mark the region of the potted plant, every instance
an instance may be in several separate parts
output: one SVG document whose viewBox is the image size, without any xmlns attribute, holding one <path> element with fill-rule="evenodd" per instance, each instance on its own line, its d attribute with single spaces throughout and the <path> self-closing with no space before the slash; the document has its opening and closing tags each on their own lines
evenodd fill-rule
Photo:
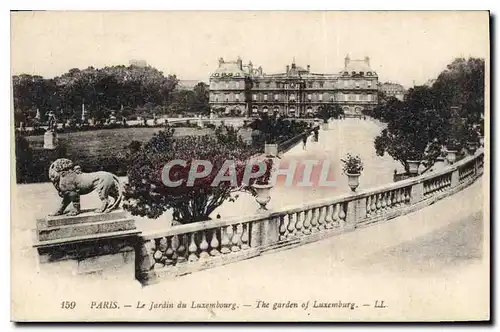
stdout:
<svg viewBox="0 0 500 332">
<path fill-rule="evenodd" d="M 459 149 L 460 145 L 457 139 L 450 138 L 447 143 L 446 146 L 446 153 L 447 153 L 446 157 L 449 163 L 452 164 L 456 161 L 457 157 L 457 153 Z"/>
<path fill-rule="evenodd" d="M 344 163 L 343 170 L 344 174 L 348 175 L 348 184 L 352 191 L 354 192 L 359 185 L 359 178 L 363 169 L 363 164 L 359 156 L 352 156 L 351 154 L 347 154 L 345 158 L 340 160 Z"/>
<path fill-rule="evenodd" d="M 266 168 L 264 175 L 256 179 L 251 186 L 250 189 L 260 207 L 258 211 L 265 211 L 267 210 L 266 206 L 269 202 L 271 200 L 270 191 L 274 185 L 270 182 L 272 171 L 273 165 L 273 161 L 270 157 L 272 156 L 266 156 L 265 162 Z M 256 169 L 252 171 L 257 171 Z"/>
</svg>

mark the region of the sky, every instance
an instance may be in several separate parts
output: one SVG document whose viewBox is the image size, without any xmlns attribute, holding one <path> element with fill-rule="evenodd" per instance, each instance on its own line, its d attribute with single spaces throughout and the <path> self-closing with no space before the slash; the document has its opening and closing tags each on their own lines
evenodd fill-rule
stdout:
<svg viewBox="0 0 500 332">
<path fill-rule="evenodd" d="M 255 66 L 262 66 L 265 73 L 283 72 L 295 57 L 296 64 L 305 67 L 310 64 L 312 73 L 338 73 L 344 67 L 344 58 L 348 53 L 352 59 L 370 58 L 371 67 L 378 73 L 380 81 L 398 82 L 407 87 L 424 83 L 438 75 L 454 58 L 474 56 L 489 59 L 489 12 L 364 12 L 304 11 L 202 11 L 180 12 L 154 11 L 132 12 L 59 12 L 20 12 L 11 14 L 11 74 L 34 74 L 50 77 L 60 75 L 72 68 L 102 67 L 108 65 L 128 64 L 131 59 L 143 60 L 167 74 L 176 74 L 179 79 L 208 81 L 209 76 L 217 67 L 219 57 L 234 61 L 239 55 L 246 64 L 250 59 Z"/>
</svg>

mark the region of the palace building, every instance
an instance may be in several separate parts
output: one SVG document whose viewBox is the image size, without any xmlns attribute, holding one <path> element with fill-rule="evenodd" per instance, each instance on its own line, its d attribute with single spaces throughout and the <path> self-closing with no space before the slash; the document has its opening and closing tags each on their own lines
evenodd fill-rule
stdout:
<svg viewBox="0 0 500 332">
<path fill-rule="evenodd" d="M 209 86 L 210 91 L 209 98 L 212 111 L 235 115 L 256 115 L 260 113 L 278 113 L 283 116 L 292 117 L 298 117 L 311 116 L 317 113 L 320 107 L 327 104 L 337 104 L 341 106 L 347 116 L 360 116 L 363 110 L 371 110 L 377 103 L 378 74 L 370 68 L 370 61 L 367 56 L 362 60 L 352 60 L 347 56 L 342 70 L 334 74 L 313 73 L 309 65 L 304 68 L 296 65 L 294 61 L 288 65 L 283 73 L 271 74 L 265 74 L 260 66 L 256 68 L 251 61 L 244 65 L 240 57 L 235 61 L 226 61 L 220 57 L 218 68 L 211 74 Z"/>
</svg>

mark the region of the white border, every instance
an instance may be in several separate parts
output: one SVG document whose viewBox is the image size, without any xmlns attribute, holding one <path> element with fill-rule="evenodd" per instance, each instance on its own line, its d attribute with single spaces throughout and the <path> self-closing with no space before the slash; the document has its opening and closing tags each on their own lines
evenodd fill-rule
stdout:
<svg viewBox="0 0 500 332">
<path fill-rule="evenodd" d="M 239 1 L 229 0 L 219 1 L 187 0 L 172 2 L 165 2 L 145 0 L 137 1 L 124 0 L 118 1 L 87 0 L 71 2 L 60 0 L 31 1 L 22 0 L 18 1 L 2 1 L 0 15 L 2 54 L 0 100 L 3 106 L 0 112 L 0 125 L 9 124 L 9 128 L 2 127 L 0 131 L 1 138 L 0 143 L 2 160 L 0 174 L 0 187 L 2 188 L 0 202 L 1 223 L 4 228 L 1 233 L 2 237 L 3 273 L 1 273 L 3 291 L 1 306 L 2 320 L 1 331 L 12 330 L 16 327 L 10 322 L 10 273 L 5 272 L 5 266 L 10 266 L 10 201 L 9 189 L 10 183 L 10 118 L 10 10 L 159 10 L 483 10 L 488 9 L 492 10 L 492 15 L 500 13 L 498 1 L 486 1 L 482 0 L 468 1 L 439 2 L 435 0 L 423 0 L 407 2 L 393 0 L 377 1 L 364 0 L 333 2 L 319 0 L 272 2 L 268 0 Z M 79 326 L 85 330 L 100 330 L 102 326 Z M 499 87 L 495 84 L 495 89 L 491 95 L 500 96 Z M 426 330 L 440 330 L 439 326 L 425 326 Z M 494 43 L 498 41 L 498 35 L 493 33 Z M 107 327 L 114 329 L 123 329 L 122 326 Z M 176 329 L 179 327 L 167 326 L 168 329 Z M 265 327 L 260 326 L 261 329 L 271 329 L 271 327 Z M 498 114 L 495 123 L 498 129 Z M 69 326 L 59 326 L 66 330 Z M 191 330 L 197 327 L 184 327 Z M 360 329 L 365 327 L 358 326 L 354 329 Z M 34 330 L 43 329 L 37 326 Z M 494 113 L 494 104 L 491 111 Z M 493 296 L 498 299 L 497 293 Z M 211 328 L 220 328 L 218 325 Z M 139 329 L 143 327 L 133 326 Z M 386 328 L 384 325 L 378 328 Z M 331 327 L 322 327 L 326 329 Z"/>
</svg>

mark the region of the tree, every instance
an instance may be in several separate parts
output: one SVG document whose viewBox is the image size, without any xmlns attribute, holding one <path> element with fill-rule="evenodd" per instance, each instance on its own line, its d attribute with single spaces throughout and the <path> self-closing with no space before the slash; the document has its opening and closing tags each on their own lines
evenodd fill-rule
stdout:
<svg viewBox="0 0 500 332">
<path fill-rule="evenodd" d="M 158 133 L 137 152 L 132 156 L 128 173 L 129 182 L 125 189 L 125 200 L 124 208 L 134 215 L 147 216 L 156 219 L 168 209 L 172 209 L 178 221 L 182 224 L 206 220 L 212 212 L 225 201 L 232 201 L 237 198 L 236 191 L 245 190 L 246 185 L 242 181 L 242 176 L 250 158 L 258 152 L 256 149 L 249 147 L 239 138 L 235 130 L 219 130 L 216 136 L 209 135 L 192 137 L 174 138 L 172 128 Z M 225 180 L 214 186 L 212 184 L 217 175 L 221 170 L 228 159 L 236 161 L 235 168 L 236 182 Z M 191 167 L 196 167 L 196 171 L 201 171 L 205 168 L 200 165 L 196 166 L 195 160 L 209 161 L 214 167 L 206 177 L 196 179 L 192 185 L 187 185 L 188 175 Z M 162 179 L 163 168 L 169 162 L 175 160 L 183 160 L 187 164 L 173 166 L 168 174 L 172 181 L 184 181 L 181 185 L 174 187 L 165 185 Z M 222 173 L 228 175 L 227 171 Z"/>
<path fill-rule="evenodd" d="M 386 151 L 394 159 L 400 162 L 403 166 L 406 172 L 410 171 L 408 161 L 413 160 L 422 161 L 427 171 L 433 165 L 439 156 L 441 151 L 441 147 L 445 140 L 447 132 L 442 129 L 447 127 L 447 114 L 436 109 L 435 101 L 432 89 L 424 86 L 420 86 L 409 89 L 407 97 L 404 103 L 398 104 L 398 109 L 392 109 L 391 113 L 387 111 L 383 114 L 392 114 L 388 123 L 387 128 L 383 130 L 381 134 L 377 136 L 374 143 L 377 155 L 383 156 Z"/>
<path fill-rule="evenodd" d="M 329 119 L 333 117 L 333 118 L 338 119 L 340 115 L 344 115 L 344 112 L 340 105 L 336 104 L 328 104 L 320 106 L 319 110 L 319 114 L 320 118 L 325 122 L 323 123 L 327 123 Z"/>
</svg>

